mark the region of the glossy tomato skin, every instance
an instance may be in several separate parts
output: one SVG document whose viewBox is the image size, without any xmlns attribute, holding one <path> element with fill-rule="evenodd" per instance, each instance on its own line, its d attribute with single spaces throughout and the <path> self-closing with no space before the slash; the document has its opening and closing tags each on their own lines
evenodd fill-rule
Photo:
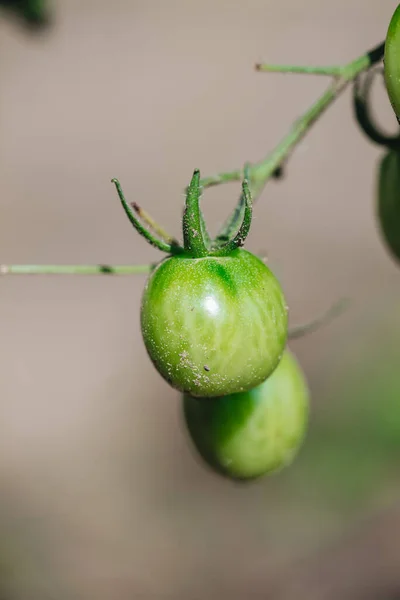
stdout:
<svg viewBox="0 0 400 600">
<path fill-rule="evenodd" d="M 212 397 L 248 390 L 266 379 L 278 365 L 285 347 L 287 336 L 287 307 L 281 287 L 275 276 L 261 260 L 244 249 L 238 249 L 225 257 L 187 258 L 183 256 L 171 257 L 161 262 L 148 279 L 142 298 L 141 315 L 141 326 L 144 342 L 149 355 L 159 373 L 175 388 L 195 396 Z"/>
<path fill-rule="evenodd" d="M 184 394 L 183 401 L 183 411 L 185 424 L 194 447 L 204 460 L 216 471 L 233 479 L 250 480 L 279 471 L 290 463 L 298 452 L 306 433 L 309 410 L 309 393 L 307 383 L 302 371 L 293 354 L 286 350 L 277 368 L 265 382 L 250 391 L 214 399 L 197 399 Z"/>
<path fill-rule="evenodd" d="M 384 156 L 379 165 L 378 198 L 378 203 L 377 210 L 380 229 L 387 247 L 390 251 L 393 257 L 400 261 L 400 150 L 389 150 Z"/>
<path fill-rule="evenodd" d="M 384 72 L 385 82 L 389 98 L 398 120 L 400 117 L 400 5 L 398 5 L 391 19 L 388 30 L 385 43 L 384 60 Z"/>
</svg>

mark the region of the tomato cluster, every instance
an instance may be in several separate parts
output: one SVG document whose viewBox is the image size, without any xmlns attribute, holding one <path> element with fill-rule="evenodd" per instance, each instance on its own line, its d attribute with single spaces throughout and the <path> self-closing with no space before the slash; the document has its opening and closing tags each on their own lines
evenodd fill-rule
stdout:
<svg viewBox="0 0 400 600">
<path fill-rule="evenodd" d="M 242 192 L 234 212 L 214 240 L 209 237 L 200 206 L 200 174 L 196 170 L 188 187 L 182 224 L 183 245 L 158 231 L 158 238 L 146 230 L 126 202 L 119 183 L 115 181 L 122 204 L 134 227 L 152 244 L 169 255 L 152 270 L 144 289 L 141 306 L 141 331 L 148 354 L 158 373 L 173 387 L 181 392 L 185 427 L 198 454 L 217 472 L 236 479 L 252 479 L 278 470 L 290 463 L 300 447 L 307 427 L 309 396 L 307 384 L 299 365 L 288 349 L 288 318 L 285 298 L 278 280 L 262 260 L 242 247 L 249 232 L 252 214 L 252 202 L 246 168 Z M 377 213 L 382 233 L 392 254 L 400 261 L 400 135 L 389 136 L 382 132 L 371 117 L 369 94 L 374 75 L 370 69 L 362 83 L 358 77 L 354 85 L 354 104 L 357 121 L 371 140 L 388 148 L 379 168 L 378 201 Z M 400 4 L 391 19 L 384 48 L 384 77 L 390 101 L 400 124 Z"/>
<path fill-rule="evenodd" d="M 356 118 L 363 131 L 371 141 L 385 149 L 384 155 L 380 158 L 377 173 L 376 196 L 376 204 L 375 211 L 380 232 L 386 247 L 396 261 L 400 261 L 400 133 L 389 135 L 381 129 L 372 116 L 370 93 L 373 81 L 379 70 L 370 70 L 363 79 L 357 79 L 354 86 L 354 104 Z M 398 122 L 400 123 L 400 3 L 394 12 L 390 21 L 384 46 L 384 80 L 388 97 Z"/>
<path fill-rule="evenodd" d="M 153 220 L 147 222 L 157 235 L 145 228 L 125 199 L 119 183 L 114 181 L 125 211 L 138 232 L 167 255 L 152 271 L 146 283 L 141 302 L 141 331 L 148 355 L 159 374 L 174 388 L 181 392 L 185 427 L 198 454 L 217 472 L 236 479 L 252 479 L 278 470 L 290 463 L 300 447 L 307 427 L 309 396 L 307 384 L 299 365 L 288 349 L 288 319 L 286 302 L 279 281 L 262 260 L 242 247 L 249 232 L 252 215 L 252 202 L 246 168 L 241 197 L 233 213 L 215 239 L 210 239 L 200 206 L 200 174 L 196 170 L 188 187 L 182 224 L 183 244 L 155 229 Z M 369 94 L 374 75 L 371 69 L 362 83 L 358 77 L 354 86 L 354 106 L 357 120 L 370 139 L 388 149 L 380 164 L 377 213 L 382 233 L 392 254 L 400 261 L 400 135 L 389 136 L 382 132 L 371 117 Z M 400 124 L 400 4 L 391 18 L 384 49 L 384 77 L 389 98 Z"/>
<path fill-rule="evenodd" d="M 167 236 L 155 236 L 145 228 L 125 199 L 119 182 L 114 180 L 123 206 L 134 227 L 152 244 L 169 255 L 150 272 L 141 301 L 141 331 L 148 354 L 158 373 L 173 387 L 182 393 L 186 428 L 200 456 L 218 472 L 237 479 L 251 479 L 276 470 L 288 464 L 299 448 L 306 428 L 308 409 L 307 385 L 297 362 L 287 349 L 288 331 L 288 316 L 285 298 L 277 278 L 261 259 L 242 248 L 250 228 L 252 213 L 252 200 L 247 179 L 243 181 L 242 192 L 235 210 L 214 240 L 209 238 L 200 205 L 200 174 L 196 170 L 188 187 L 182 224 L 183 245 Z"/>
</svg>

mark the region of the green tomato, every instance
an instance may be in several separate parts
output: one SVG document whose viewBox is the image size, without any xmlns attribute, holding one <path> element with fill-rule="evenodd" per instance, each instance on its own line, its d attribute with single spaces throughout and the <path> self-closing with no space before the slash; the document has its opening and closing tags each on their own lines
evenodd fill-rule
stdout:
<svg viewBox="0 0 400 600">
<path fill-rule="evenodd" d="M 235 479 L 252 479 L 275 472 L 290 464 L 297 453 L 303 441 L 308 423 L 309 395 L 308 387 L 303 373 L 294 356 L 287 349 L 277 368 L 265 382 L 249 391 L 214 399 L 197 399 L 184 394 L 183 403 L 183 411 L 186 426 L 195 448 L 206 462 L 216 471 Z"/>
<path fill-rule="evenodd" d="M 159 373 L 175 388 L 194 396 L 212 397 L 245 391 L 261 383 L 272 373 L 279 363 L 286 344 L 288 323 L 286 302 L 279 283 L 268 267 L 258 258 L 244 249 L 237 249 L 226 256 L 210 256 L 199 258 L 188 258 L 183 255 L 168 258 L 161 262 L 149 277 L 142 297 L 141 316 L 141 325 L 144 342 L 149 355 Z"/>
<path fill-rule="evenodd" d="M 396 9 L 391 19 L 388 30 L 385 43 L 384 64 L 384 76 L 388 95 L 394 111 L 398 120 L 400 117 L 400 3 Z"/>
<path fill-rule="evenodd" d="M 389 250 L 396 259 L 400 261 L 400 151 L 390 150 L 385 155 L 381 161 L 379 167 L 378 194 L 378 203 L 377 210 L 380 227 L 383 237 Z"/>
</svg>

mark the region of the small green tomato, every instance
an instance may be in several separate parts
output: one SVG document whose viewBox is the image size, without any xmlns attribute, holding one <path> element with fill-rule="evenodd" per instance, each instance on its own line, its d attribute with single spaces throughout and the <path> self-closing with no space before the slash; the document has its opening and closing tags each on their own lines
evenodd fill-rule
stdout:
<svg viewBox="0 0 400 600">
<path fill-rule="evenodd" d="M 114 179 L 123 206 L 134 227 L 152 244 L 169 254 L 150 274 L 143 293 L 141 305 L 141 329 L 144 343 L 149 356 L 160 375 L 174 388 L 198 397 L 215 397 L 249 390 L 266 379 L 278 365 L 286 345 L 288 330 L 288 319 L 286 303 L 280 284 L 267 266 L 256 256 L 242 248 L 250 228 L 252 212 L 252 202 L 247 180 L 243 180 L 241 197 L 231 217 L 214 240 L 210 240 L 199 205 L 200 191 L 200 173 L 196 170 L 188 187 L 183 221 L 183 247 L 169 236 L 147 214 L 147 221 L 153 229 L 162 232 L 163 240 L 155 239 L 135 217 L 125 199 L 119 183 Z M 143 217 L 144 211 L 136 205 L 136 212 Z"/>
<path fill-rule="evenodd" d="M 277 279 L 261 260 L 244 249 L 236 249 L 227 256 L 198 258 L 172 257 L 162 262 L 149 278 L 143 295 L 141 313 L 141 324 L 144 342 L 151 359 L 159 372 L 172 386 L 195 396 L 213 397 L 247 390 L 264 381 L 276 367 L 285 347 L 287 336 L 287 311 L 283 294 Z"/>
<path fill-rule="evenodd" d="M 385 82 L 389 98 L 398 121 L 400 117 L 400 3 L 393 14 L 388 29 L 385 43 L 384 62 L 384 72 Z"/>
<path fill-rule="evenodd" d="M 185 424 L 195 448 L 209 466 L 218 472 L 234 479 L 248 480 L 275 472 L 290 464 L 299 450 L 305 435 L 308 422 L 309 406 L 309 391 L 305 377 L 294 355 L 286 350 L 277 368 L 265 382 L 247 392 L 206 400 L 183 395 L 183 411 Z"/>
<path fill-rule="evenodd" d="M 377 209 L 379 225 L 385 242 L 393 257 L 400 261 L 400 150 L 389 150 L 384 156 L 379 165 L 378 194 L 378 204 Z"/>
</svg>

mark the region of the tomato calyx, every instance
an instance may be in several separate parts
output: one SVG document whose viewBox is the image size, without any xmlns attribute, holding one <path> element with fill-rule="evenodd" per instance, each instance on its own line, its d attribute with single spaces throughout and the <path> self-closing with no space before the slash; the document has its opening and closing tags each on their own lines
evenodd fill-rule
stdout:
<svg viewBox="0 0 400 600">
<path fill-rule="evenodd" d="M 182 222 L 183 240 L 183 245 L 169 235 L 136 203 L 128 203 L 126 199 L 120 183 L 116 178 L 112 179 L 116 189 L 123 208 L 129 220 L 137 231 L 149 244 L 170 255 L 184 255 L 189 258 L 197 259 L 198 258 L 227 256 L 239 247 L 243 246 L 250 230 L 252 218 L 252 200 L 248 180 L 249 169 L 247 165 L 244 170 L 244 178 L 242 184 L 242 192 L 235 209 L 214 240 L 210 239 L 200 205 L 201 192 L 200 179 L 200 172 L 197 168 L 193 174 L 191 181 L 187 189 L 185 205 Z"/>
</svg>

